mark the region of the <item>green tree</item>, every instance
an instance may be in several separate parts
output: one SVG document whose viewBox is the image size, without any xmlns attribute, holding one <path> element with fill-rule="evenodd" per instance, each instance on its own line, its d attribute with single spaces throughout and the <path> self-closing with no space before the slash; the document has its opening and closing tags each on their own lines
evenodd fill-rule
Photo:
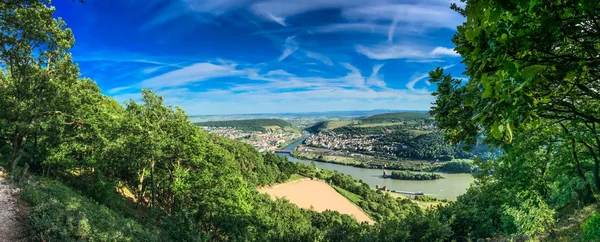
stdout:
<svg viewBox="0 0 600 242">
<path fill-rule="evenodd" d="M 10 162 L 9 169 L 13 169 L 22 157 L 25 149 L 33 136 L 39 132 L 40 126 L 49 123 L 72 124 L 80 123 L 80 119 L 65 111 L 69 105 L 70 91 L 72 87 L 78 84 L 78 69 L 72 62 L 71 56 L 68 50 L 73 46 L 74 40 L 71 30 L 67 28 L 63 20 L 53 18 L 54 8 L 46 6 L 42 1 L 13 1 L 0 3 L 0 24 L 2 31 L 0 41 L 0 61 L 4 67 L 0 76 L 0 106 L 5 107 L 0 115 L 0 138 L 10 146 Z"/>
<path fill-rule="evenodd" d="M 600 13 L 594 1 L 548 2 L 520 2 L 482 1 L 467 1 L 464 9 L 453 7 L 467 18 L 453 39 L 457 51 L 463 58 L 469 80 L 465 83 L 446 74 L 440 69 L 430 72 L 431 81 L 438 84 L 437 99 L 432 110 L 439 127 L 445 131 L 449 140 L 456 142 L 463 141 L 470 145 L 475 144 L 476 138 L 481 132 L 487 133 L 485 142 L 504 147 L 508 151 L 516 133 L 522 132 L 528 123 L 546 122 L 562 131 L 558 139 L 568 142 L 574 168 L 578 177 L 584 185 L 582 198 L 587 204 L 595 201 L 591 185 L 586 178 L 585 160 L 581 152 L 583 142 L 591 147 L 591 141 L 596 139 L 596 129 L 600 116 L 596 111 L 600 108 L 597 55 L 600 48 L 598 34 L 600 30 L 595 17 Z M 596 184 L 600 184 L 596 169 L 593 176 Z M 588 134 L 585 140 L 578 136 L 584 132 Z"/>
</svg>

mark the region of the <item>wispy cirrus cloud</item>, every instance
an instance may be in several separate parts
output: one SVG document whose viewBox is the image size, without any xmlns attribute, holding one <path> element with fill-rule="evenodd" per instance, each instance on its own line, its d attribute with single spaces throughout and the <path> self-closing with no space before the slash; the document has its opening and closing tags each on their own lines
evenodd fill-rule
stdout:
<svg viewBox="0 0 600 242">
<path fill-rule="evenodd" d="M 248 112 L 234 107 L 242 106 L 257 112 L 278 112 L 280 104 L 298 111 L 323 108 L 329 110 L 380 108 L 407 109 L 428 109 L 432 98 L 430 93 L 433 89 L 426 80 L 426 71 L 435 68 L 441 61 L 446 65 L 460 62 L 459 56 L 448 43 L 456 26 L 465 19 L 448 8 L 449 2 L 445 0 L 301 0 L 151 0 L 140 12 L 130 12 L 133 17 L 125 19 L 108 19 L 106 25 L 83 27 L 101 31 L 118 29 L 112 32 L 103 32 L 102 36 L 119 36 L 123 38 L 106 38 L 96 41 L 99 35 L 86 39 L 91 42 L 87 48 L 76 47 L 82 55 L 75 55 L 75 60 L 81 64 L 83 74 L 97 80 L 106 93 L 120 100 L 139 97 L 139 88 L 154 89 L 163 95 L 168 103 L 180 105 L 193 114 Z M 95 48 L 106 49 L 106 53 L 94 52 Z M 121 50 L 136 51 L 136 55 Z"/>
<path fill-rule="evenodd" d="M 237 63 L 226 63 L 218 64 L 207 62 L 200 62 L 202 63 L 197 63 L 175 70 L 146 79 L 136 84 L 120 87 L 113 88 L 107 91 L 110 93 L 117 93 L 127 89 L 138 88 L 147 88 L 158 89 L 185 86 L 196 82 L 200 82 L 220 77 L 241 76 L 251 77 L 252 76 L 256 76 L 257 69 L 247 69 L 237 68 Z"/>
<path fill-rule="evenodd" d="M 278 59 L 279 63 L 280 62 L 285 59 L 293 53 L 299 49 L 299 47 L 297 41 L 294 40 L 295 36 L 291 36 L 287 38 L 286 38 L 283 52 L 282 53 Z"/>
<path fill-rule="evenodd" d="M 421 74 L 417 74 L 413 75 L 413 76 L 407 84 L 406 82 L 406 87 L 410 90 L 415 90 L 414 88 L 415 84 L 424 79 L 428 77 L 429 77 L 429 73 L 419 73 Z M 450 65 L 448 65 L 441 68 L 446 69 L 447 69 L 451 68 L 455 66 L 454 64 Z M 426 85 L 428 85 L 429 87 L 430 84 L 427 80 Z"/>
<path fill-rule="evenodd" d="M 420 61 L 432 60 L 436 60 L 436 58 L 451 57 L 456 57 L 460 56 L 454 50 L 444 47 L 436 46 L 433 50 L 427 51 L 425 47 L 408 45 L 383 44 L 369 47 L 361 45 L 355 47 L 356 51 L 366 56 L 371 59 L 378 60 L 399 59 L 422 60 Z"/>
<path fill-rule="evenodd" d="M 306 56 L 310 58 L 318 60 L 323 63 L 329 66 L 332 66 L 333 64 L 333 62 L 331 60 L 331 59 L 324 55 L 317 53 L 309 51 L 305 51 Z"/>
</svg>

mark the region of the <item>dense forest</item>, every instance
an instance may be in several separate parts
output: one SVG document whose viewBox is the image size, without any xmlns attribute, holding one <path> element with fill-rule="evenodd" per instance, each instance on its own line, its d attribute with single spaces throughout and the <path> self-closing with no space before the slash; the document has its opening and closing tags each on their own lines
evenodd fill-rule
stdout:
<svg viewBox="0 0 600 242">
<path fill-rule="evenodd" d="M 28 222 L 33 240 L 42 241 L 395 241 L 558 240 L 600 240 L 600 216 L 597 212 L 600 187 L 600 81 L 600 18 L 600 7 L 595 0 L 563 1 L 466 1 L 465 7 L 451 6 L 466 19 L 452 40 L 464 61 L 469 79 L 454 78 L 440 69 L 430 72 L 430 80 L 437 88 L 431 113 L 446 139 L 467 149 L 476 144 L 481 133 L 487 134 L 483 142 L 500 149 L 503 155 L 494 160 L 476 162 L 480 170 L 476 183 L 454 202 L 427 209 L 420 208 L 407 199 L 393 198 L 384 193 L 370 189 L 366 184 L 335 172 L 292 163 L 271 153 L 261 154 L 248 145 L 206 133 L 190 122 L 182 108 L 165 105 L 162 97 L 150 90 L 143 90 L 141 100 L 129 100 L 122 105 L 102 94 L 94 81 L 82 78 L 69 50 L 75 42 L 72 32 L 61 19 L 53 18 L 54 9 L 41 0 L 0 1 L 1 46 L 0 101 L 0 163 L 23 188 L 22 198 L 31 206 Z M 299 208 L 285 200 L 274 200 L 257 192 L 256 187 L 286 181 L 293 173 L 320 178 L 348 192 L 347 196 L 377 222 L 374 226 L 358 222 L 349 216 L 330 211 L 321 213 Z"/>
<path fill-rule="evenodd" d="M 379 114 L 366 117 L 360 119 L 360 123 L 363 124 L 387 123 L 395 123 L 411 121 L 428 121 L 426 120 L 432 121 L 432 117 L 426 112 L 421 113 L 413 112 L 399 112 L 397 113 L 393 113 Z"/>
<path fill-rule="evenodd" d="M 279 119 L 249 119 L 245 120 L 235 120 L 223 121 L 219 121 L 199 122 L 194 124 L 198 126 L 217 127 L 229 127 L 234 128 L 245 131 L 260 131 L 264 132 L 268 130 L 264 127 L 273 126 L 282 128 L 287 127 L 291 127 L 291 124 L 286 121 Z"/>
<path fill-rule="evenodd" d="M 320 121 L 309 127 L 306 130 L 312 133 L 318 133 L 325 129 L 327 126 L 327 121 Z"/>
</svg>

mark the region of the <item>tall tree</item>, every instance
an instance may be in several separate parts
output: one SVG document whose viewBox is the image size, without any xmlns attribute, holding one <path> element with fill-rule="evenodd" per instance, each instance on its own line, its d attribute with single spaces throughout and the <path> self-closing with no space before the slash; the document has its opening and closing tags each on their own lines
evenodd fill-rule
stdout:
<svg viewBox="0 0 600 242">
<path fill-rule="evenodd" d="M 486 142 L 501 146 L 509 153 L 514 134 L 524 131 L 523 126 L 542 122 L 556 127 L 563 132 L 559 138 L 568 143 L 575 171 L 584 186 L 582 198 L 588 203 L 594 201 L 592 187 L 587 180 L 581 149 L 582 142 L 591 147 L 590 141 L 595 140 L 594 134 L 581 128 L 588 126 L 592 127 L 600 123 L 600 72 L 598 68 L 600 47 L 600 5 L 591 0 L 573 1 L 513 1 L 475 0 L 466 2 L 465 8 L 452 7 L 467 18 L 453 38 L 457 51 L 463 58 L 469 80 L 465 82 L 455 79 L 438 69 L 430 73 L 431 81 L 438 84 L 437 99 L 432 110 L 441 129 L 445 130 L 448 138 L 453 141 L 464 141 L 473 145 L 481 131 L 486 134 Z M 582 132 L 587 132 L 587 139 L 580 137 Z M 596 169 L 593 177 L 599 177 Z"/>
<path fill-rule="evenodd" d="M 31 138 L 38 130 L 40 125 L 59 118 L 65 120 L 71 124 L 78 122 L 79 118 L 64 111 L 64 104 L 68 105 L 68 90 L 78 82 L 78 68 L 72 63 L 71 56 L 68 50 L 74 45 L 74 39 L 71 31 L 62 20 L 53 18 L 54 8 L 46 5 L 41 1 L 4 1 L 0 6 L 0 62 L 4 67 L 0 76 L 0 83 L 2 88 L 0 97 L 3 111 L 0 115 L 0 139 L 8 143 L 11 149 L 9 169 L 13 169 L 24 154 L 24 150 Z"/>
</svg>

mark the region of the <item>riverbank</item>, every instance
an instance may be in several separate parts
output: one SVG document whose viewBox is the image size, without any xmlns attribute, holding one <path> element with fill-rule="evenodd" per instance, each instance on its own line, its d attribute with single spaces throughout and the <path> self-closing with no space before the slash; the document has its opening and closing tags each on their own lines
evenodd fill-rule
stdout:
<svg viewBox="0 0 600 242">
<path fill-rule="evenodd" d="M 394 161 L 382 160 L 374 158 L 360 157 L 361 158 L 335 155 L 329 155 L 321 153 L 302 151 L 297 150 L 299 149 L 295 149 L 289 154 L 295 158 L 337 164 L 369 169 L 382 169 L 384 164 L 386 170 L 418 171 L 421 172 L 435 171 L 436 166 L 428 164 L 430 162 L 424 161 L 413 161 L 409 160 L 403 161 Z M 304 146 L 298 146 L 302 148 Z"/>
<path fill-rule="evenodd" d="M 472 174 L 478 171 L 474 165 L 472 160 L 462 159 L 455 159 L 451 161 L 443 162 L 433 162 L 418 160 L 403 160 L 393 161 L 375 158 L 371 156 L 361 156 L 357 157 L 337 155 L 333 155 L 323 152 L 311 152 L 315 150 L 324 150 L 322 149 L 303 146 L 299 145 L 290 152 L 290 156 L 295 158 L 328 163 L 350 166 L 368 169 L 381 169 L 403 171 L 426 172 L 438 172 L 455 174 L 462 173 Z"/>
</svg>

